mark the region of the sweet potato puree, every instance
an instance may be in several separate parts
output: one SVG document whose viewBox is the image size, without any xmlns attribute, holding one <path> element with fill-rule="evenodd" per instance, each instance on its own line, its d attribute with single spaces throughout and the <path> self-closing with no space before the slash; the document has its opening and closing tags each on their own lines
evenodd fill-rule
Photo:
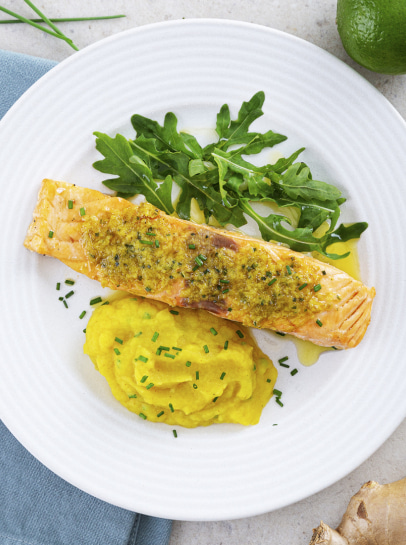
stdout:
<svg viewBox="0 0 406 545">
<path fill-rule="evenodd" d="M 160 302 L 129 295 L 96 308 L 87 324 L 84 352 L 89 355 L 96 368 L 108 381 L 113 394 L 122 405 L 146 420 L 189 427 L 204 426 L 214 423 L 236 423 L 251 425 L 258 423 L 263 408 L 271 397 L 277 376 L 277 372 L 270 359 L 259 349 L 247 330 L 238 324 L 218 318 L 204 311 L 180 308 L 174 309 Z"/>
</svg>

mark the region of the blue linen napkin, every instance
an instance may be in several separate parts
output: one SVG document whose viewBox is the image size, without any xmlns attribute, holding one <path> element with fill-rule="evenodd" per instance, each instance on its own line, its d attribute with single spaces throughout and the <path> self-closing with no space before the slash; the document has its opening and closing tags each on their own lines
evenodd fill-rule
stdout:
<svg viewBox="0 0 406 545">
<path fill-rule="evenodd" d="M 138 514 L 116 507 L 87 494 L 66 482 L 49 470 L 31 455 L 15 438 L 0 420 L 0 545 L 167 545 L 170 538 L 172 521 Z M 0 120 L 18 98 L 38 79 L 54 66 L 55 62 L 35 57 L 0 50 Z"/>
</svg>

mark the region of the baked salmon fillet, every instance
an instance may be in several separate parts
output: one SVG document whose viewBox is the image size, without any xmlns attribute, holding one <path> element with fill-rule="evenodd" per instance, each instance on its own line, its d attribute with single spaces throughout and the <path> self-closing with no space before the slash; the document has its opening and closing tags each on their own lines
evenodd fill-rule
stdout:
<svg viewBox="0 0 406 545">
<path fill-rule="evenodd" d="M 240 233 L 218 229 L 169 216 L 147 203 L 136 205 L 122 198 L 109 196 L 98 191 L 79 187 L 68 183 L 44 179 L 24 244 L 29 250 L 58 259 L 74 270 L 100 282 L 102 286 L 162 301 L 172 306 L 202 308 L 216 315 L 251 326 L 290 334 L 322 346 L 344 349 L 354 347 L 361 341 L 369 324 L 375 291 L 337 268 L 277 244 L 262 241 Z"/>
</svg>

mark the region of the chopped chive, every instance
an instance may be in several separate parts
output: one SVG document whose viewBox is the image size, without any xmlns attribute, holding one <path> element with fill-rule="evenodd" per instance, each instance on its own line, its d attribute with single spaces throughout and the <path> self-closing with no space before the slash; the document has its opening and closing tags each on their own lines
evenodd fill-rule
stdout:
<svg viewBox="0 0 406 545">
<path fill-rule="evenodd" d="M 198 256 L 203 262 L 207 260 L 207 257 L 201 254 L 198 255 Z"/>
<path fill-rule="evenodd" d="M 291 366 L 285 363 L 280 363 L 281 368 L 282 367 L 288 368 Z"/>
<path fill-rule="evenodd" d="M 169 312 L 174 315 L 178 315 L 180 313 L 178 311 L 174 310 L 170 310 Z"/>
<path fill-rule="evenodd" d="M 48 236 L 50 238 L 52 238 L 54 234 L 54 232 L 53 231 L 49 231 Z"/>
<path fill-rule="evenodd" d="M 172 430 L 174 438 L 177 438 L 177 431 L 174 429 Z"/>
<path fill-rule="evenodd" d="M 155 242 L 155 247 L 158 248 L 160 247 L 160 244 L 158 239 L 156 239 Z"/>
<path fill-rule="evenodd" d="M 131 399 L 132 398 L 137 398 L 137 395 L 135 394 L 134 394 L 127 396 Z"/>
<path fill-rule="evenodd" d="M 158 340 L 159 334 L 158 332 L 155 332 L 152 337 L 151 340 L 152 342 L 156 342 L 157 338 Z"/>
<path fill-rule="evenodd" d="M 195 259 L 196 264 L 200 267 L 201 266 L 203 265 L 203 261 L 199 258 L 201 257 L 196 256 Z"/>
<path fill-rule="evenodd" d="M 242 338 L 244 337 L 244 334 L 239 330 L 236 331 L 236 332 L 239 337 Z"/>
<path fill-rule="evenodd" d="M 219 333 L 213 328 L 210 328 L 210 332 L 215 336 Z"/>
<path fill-rule="evenodd" d="M 276 331 L 275 333 L 278 335 L 283 336 L 287 335 L 286 334 L 282 332 Z"/>
<path fill-rule="evenodd" d="M 117 337 L 115 337 L 115 341 L 119 343 L 119 344 L 123 344 L 123 340 Z"/>
<path fill-rule="evenodd" d="M 292 273 L 291 269 L 289 265 L 286 265 L 286 269 L 288 274 L 291 275 Z"/>
<path fill-rule="evenodd" d="M 154 385 L 154 383 L 151 383 L 147 385 L 146 388 L 147 389 L 151 389 Z"/>
<path fill-rule="evenodd" d="M 94 305 L 98 303 L 102 302 L 102 298 L 101 297 L 97 297 L 90 300 L 90 305 Z"/>
<path fill-rule="evenodd" d="M 172 349 L 178 351 L 182 351 L 182 348 L 176 347 L 173 346 Z"/>
<path fill-rule="evenodd" d="M 212 401 L 213 403 L 217 401 L 218 397 L 217 395 L 216 397 L 214 397 Z"/>
<path fill-rule="evenodd" d="M 299 290 L 303 290 L 308 284 L 307 283 L 303 283 L 300 287 L 299 285 Z"/>
<path fill-rule="evenodd" d="M 321 285 L 319 284 L 318 284 L 314 286 L 314 292 L 316 292 L 320 290 L 321 289 Z"/>
<path fill-rule="evenodd" d="M 267 381 L 267 383 L 271 383 L 272 382 L 271 379 L 268 378 Z"/>
<path fill-rule="evenodd" d="M 159 350 L 169 351 L 170 349 L 170 347 L 162 346 L 162 344 L 159 348 Z"/>
<path fill-rule="evenodd" d="M 66 308 L 68 308 L 68 304 L 67 304 L 66 300 L 63 299 L 63 303 Z"/>
<path fill-rule="evenodd" d="M 68 292 L 65 296 L 65 298 L 70 298 L 74 293 L 74 291 L 72 291 Z"/>
<path fill-rule="evenodd" d="M 65 282 L 65 284 L 70 285 L 74 285 L 75 283 L 75 281 L 68 279 L 66 279 Z"/>
<path fill-rule="evenodd" d="M 228 280 L 220 279 L 220 283 L 225 283 L 227 284 L 231 281 Z"/>
<path fill-rule="evenodd" d="M 197 247 L 193 244 L 189 244 L 188 248 L 189 246 L 189 249 L 194 249 Z"/>
<path fill-rule="evenodd" d="M 207 345 L 204 345 L 203 348 L 206 354 L 209 353 L 209 349 Z"/>
<path fill-rule="evenodd" d="M 280 364 L 288 360 L 289 359 L 288 356 L 286 356 L 284 357 L 279 359 L 278 361 Z"/>
<path fill-rule="evenodd" d="M 220 377 L 220 380 L 223 380 L 226 374 L 226 372 L 223 372 Z"/>
<path fill-rule="evenodd" d="M 62 296 L 58 298 L 58 300 L 63 301 L 64 299 Z"/>
<path fill-rule="evenodd" d="M 59 282 L 57 283 L 56 284 L 56 290 L 58 290 L 59 292 L 61 285 L 61 283 Z"/>
<path fill-rule="evenodd" d="M 139 413 L 139 415 L 142 419 L 146 420 L 147 418 L 145 414 L 141 413 Z"/>
<path fill-rule="evenodd" d="M 73 200 L 68 200 L 68 209 L 73 209 Z"/>
<path fill-rule="evenodd" d="M 282 396 L 282 392 L 276 389 L 274 389 L 273 392 L 274 395 L 278 397 L 281 397 Z"/>
<path fill-rule="evenodd" d="M 159 418 L 160 417 L 163 415 L 164 415 L 164 411 L 160 411 L 156 416 Z"/>
<path fill-rule="evenodd" d="M 221 292 L 224 294 L 225 294 L 229 292 L 231 290 L 228 289 L 226 289 Z"/>
<path fill-rule="evenodd" d="M 142 336 L 142 332 L 137 332 L 139 333 L 134 334 L 134 338 L 136 338 L 140 336 L 141 334 Z"/>
<path fill-rule="evenodd" d="M 268 284 L 268 286 L 270 286 L 276 282 L 276 278 L 273 278 Z"/>
<path fill-rule="evenodd" d="M 293 376 L 297 374 L 298 372 L 298 368 L 297 370 L 296 368 L 292 370 L 290 374 Z"/>
<path fill-rule="evenodd" d="M 80 215 L 83 216 L 86 214 L 85 208 L 83 207 L 81 207 L 80 210 Z"/>
<path fill-rule="evenodd" d="M 151 231 L 144 233 L 149 236 L 156 236 L 156 233 L 150 232 Z"/>
<path fill-rule="evenodd" d="M 114 348 L 114 351 L 116 355 L 120 355 L 121 353 L 118 348 Z"/>
<path fill-rule="evenodd" d="M 323 324 L 322 323 L 318 318 L 316 321 L 316 324 L 320 327 L 322 327 Z"/>
<path fill-rule="evenodd" d="M 154 244 L 153 241 L 147 240 L 140 240 L 140 243 L 143 244 L 148 245 L 152 245 Z"/>
<path fill-rule="evenodd" d="M 194 382 L 193 385 L 193 389 L 198 389 L 198 387 Z"/>
<path fill-rule="evenodd" d="M 228 348 L 229 341 L 227 339 L 224 344 L 224 350 L 227 350 Z"/>
<path fill-rule="evenodd" d="M 148 375 L 144 375 L 141 379 L 140 382 L 143 383 L 148 379 Z"/>
<path fill-rule="evenodd" d="M 280 397 L 276 397 L 275 400 L 282 408 L 284 406 L 282 400 L 281 402 Z"/>
<path fill-rule="evenodd" d="M 198 265 L 195 265 L 192 270 L 193 272 L 197 270 L 199 267 Z"/>
<path fill-rule="evenodd" d="M 174 409 L 172 403 L 169 403 L 169 407 L 172 413 L 173 411 L 174 413 Z"/>
<path fill-rule="evenodd" d="M 196 375 L 194 376 L 196 376 L 196 380 L 199 380 L 199 371 L 196 371 Z"/>
<path fill-rule="evenodd" d="M 80 319 L 83 319 L 86 314 L 86 311 L 85 310 L 83 311 L 82 312 L 79 316 Z"/>
<path fill-rule="evenodd" d="M 148 358 L 144 357 L 146 356 L 140 355 L 138 358 L 138 360 L 144 362 L 142 363 L 146 363 L 148 362 Z"/>
<path fill-rule="evenodd" d="M 167 352 L 165 352 L 164 356 L 172 359 L 175 359 L 175 355 L 173 354 L 171 354 Z"/>
<path fill-rule="evenodd" d="M 101 306 L 109 305 L 111 303 L 109 301 L 105 301 Z"/>
<path fill-rule="evenodd" d="M 191 366 L 191 362 L 189 361 L 187 361 L 186 364 L 187 367 L 190 367 Z"/>
<path fill-rule="evenodd" d="M 145 291 L 148 292 L 152 291 L 151 290 L 151 288 L 149 287 L 145 287 Z"/>
</svg>

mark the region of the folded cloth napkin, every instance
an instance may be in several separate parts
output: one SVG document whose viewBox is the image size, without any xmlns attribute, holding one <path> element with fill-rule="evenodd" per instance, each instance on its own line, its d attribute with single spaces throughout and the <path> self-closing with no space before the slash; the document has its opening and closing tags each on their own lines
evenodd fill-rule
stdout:
<svg viewBox="0 0 406 545">
<path fill-rule="evenodd" d="M 168 545 L 171 529 L 171 521 L 138 514 L 109 504 L 85 493 L 71 485 L 46 468 L 23 447 L 0 420 L 0 545 Z M 54 66 L 55 62 L 25 55 L 0 50 L 0 120 L 18 98 L 38 79 Z"/>
</svg>

